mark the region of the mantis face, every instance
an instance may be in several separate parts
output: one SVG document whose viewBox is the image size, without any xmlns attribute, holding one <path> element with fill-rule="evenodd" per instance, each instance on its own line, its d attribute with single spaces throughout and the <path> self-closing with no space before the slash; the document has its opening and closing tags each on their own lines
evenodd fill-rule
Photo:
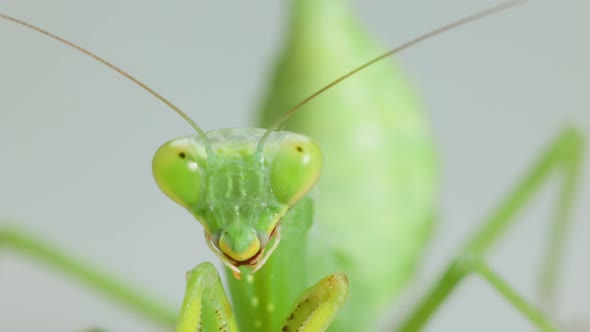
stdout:
<svg viewBox="0 0 590 332">
<path fill-rule="evenodd" d="M 239 266 L 251 267 L 255 273 L 261 267 L 280 241 L 280 221 L 288 210 L 308 193 L 318 179 L 322 165 L 322 157 L 318 146 L 305 136 L 287 132 L 272 133 L 261 150 L 256 149 L 265 129 L 222 129 L 207 134 L 214 155 L 208 155 L 206 142 L 198 136 L 183 137 L 169 141 L 157 150 L 152 163 L 153 175 L 159 187 L 168 197 L 191 212 L 203 226 L 207 242 L 213 250 L 234 273 L 237 278 L 240 274 Z"/>
</svg>

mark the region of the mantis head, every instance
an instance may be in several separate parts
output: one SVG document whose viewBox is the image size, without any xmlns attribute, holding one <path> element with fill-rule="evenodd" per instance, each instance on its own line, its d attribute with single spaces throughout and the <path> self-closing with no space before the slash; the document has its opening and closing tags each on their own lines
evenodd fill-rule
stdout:
<svg viewBox="0 0 590 332">
<path fill-rule="evenodd" d="M 266 140 L 261 149 L 258 143 L 266 131 L 262 129 L 222 129 L 207 134 L 207 140 L 198 135 L 179 138 L 167 142 L 157 150 L 152 163 L 153 175 L 160 189 L 171 199 L 188 210 L 203 225 L 207 242 L 212 249 L 233 272 L 237 278 L 240 274 L 239 266 L 251 267 L 254 272 L 260 269 L 280 242 L 280 222 L 286 213 L 311 190 L 318 178 L 322 167 L 322 157 L 319 147 L 306 136 L 287 132 L 273 132 Z"/>
</svg>

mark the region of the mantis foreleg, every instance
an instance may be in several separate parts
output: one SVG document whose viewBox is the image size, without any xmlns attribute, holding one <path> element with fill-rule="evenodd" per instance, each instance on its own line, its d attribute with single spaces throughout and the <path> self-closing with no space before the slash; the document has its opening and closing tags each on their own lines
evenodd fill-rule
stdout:
<svg viewBox="0 0 590 332">
<path fill-rule="evenodd" d="M 564 173 L 564 181 L 557 207 L 553 229 L 561 230 L 554 237 L 549 262 L 547 266 L 552 271 L 549 277 L 545 276 L 542 283 L 551 295 L 556 279 L 555 266 L 559 260 L 559 246 L 563 243 L 562 239 L 568 222 L 580 168 L 582 139 L 579 133 L 572 128 L 564 131 L 541 157 L 534 167 L 467 243 L 456 259 L 413 313 L 401 326 L 400 331 L 415 331 L 420 329 L 463 278 L 471 273 L 479 274 L 526 317 L 542 331 L 555 331 L 556 329 L 542 314 L 518 295 L 494 273 L 484 262 L 483 257 L 514 222 L 514 218 L 522 209 L 531 197 L 552 172 L 559 170 Z"/>
<path fill-rule="evenodd" d="M 293 310 L 283 324 L 281 331 L 285 332 L 289 331 L 306 332 L 321 332 L 325 331 L 340 309 L 344 304 L 348 296 L 348 281 L 344 273 L 336 273 L 321 280 L 315 285 L 307 290 L 303 294 L 296 303 Z"/>
<path fill-rule="evenodd" d="M 207 262 L 198 265 L 192 270 L 187 273 L 187 283 L 185 297 L 183 301 L 176 330 L 178 332 L 200 332 L 215 331 L 234 332 L 238 331 L 233 315 L 232 309 L 226 296 L 218 274 L 211 263 Z"/>
</svg>

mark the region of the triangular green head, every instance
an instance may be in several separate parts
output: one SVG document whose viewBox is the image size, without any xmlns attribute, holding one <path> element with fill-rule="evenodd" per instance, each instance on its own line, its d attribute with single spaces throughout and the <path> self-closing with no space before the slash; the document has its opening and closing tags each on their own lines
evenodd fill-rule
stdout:
<svg viewBox="0 0 590 332">
<path fill-rule="evenodd" d="M 203 225 L 207 242 L 227 266 L 239 277 L 239 266 L 245 266 L 258 271 L 280 241 L 280 221 L 287 211 L 310 191 L 318 179 L 322 166 L 322 155 L 318 146 L 306 136 L 289 132 L 272 132 L 263 144 L 259 143 L 266 129 L 223 129 L 207 133 L 207 139 L 198 135 L 177 138 L 166 143 L 157 150 L 152 163 L 153 175 L 160 189 L 171 199 L 188 210 Z"/>
</svg>

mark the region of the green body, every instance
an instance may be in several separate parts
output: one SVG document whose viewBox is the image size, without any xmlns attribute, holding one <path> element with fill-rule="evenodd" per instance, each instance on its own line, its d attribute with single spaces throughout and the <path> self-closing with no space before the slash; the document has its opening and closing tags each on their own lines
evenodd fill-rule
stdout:
<svg viewBox="0 0 590 332">
<path fill-rule="evenodd" d="M 330 331 L 358 331 L 371 329 L 412 275 L 431 229 L 434 211 L 435 171 L 433 144 L 423 114 L 404 78 L 390 61 L 369 68 L 325 93 L 305 106 L 285 124 L 285 130 L 306 134 L 318 144 L 324 156 L 324 166 L 317 193 L 293 206 L 302 196 L 290 194 L 291 199 L 278 199 L 280 191 L 306 193 L 310 187 L 305 180 L 299 180 L 301 169 L 291 167 L 291 158 L 276 158 L 284 147 L 284 132 L 272 133 L 264 146 L 264 163 L 255 151 L 264 130 L 254 129 L 221 130 L 207 134 L 215 156 L 207 156 L 205 141 L 197 136 L 170 141 L 156 153 L 154 173 L 158 180 L 160 155 L 168 153 L 174 158 L 178 152 L 176 146 L 194 146 L 183 151 L 199 165 L 200 175 L 198 181 L 186 177 L 182 185 L 197 181 L 204 188 L 199 195 L 188 194 L 190 203 L 179 202 L 203 224 L 208 240 L 229 268 L 228 278 L 238 323 L 243 331 L 276 331 L 290 312 L 292 304 L 306 288 L 321 279 L 336 272 L 345 272 L 352 291 L 350 299 L 332 326 Z M 265 128 L 296 104 L 331 81 L 384 51 L 366 35 L 342 0 L 294 1 L 292 21 L 285 51 L 279 61 L 263 106 L 260 125 Z M 257 252 L 256 236 L 264 249 L 276 225 L 280 225 L 281 239 L 277 249 L 258 272 L 246 268 L 236 269 Z M 222 233 L 232 235 L 231 246 L 224 246 Z M 174 166 L 170 178 L 177 179 L 181 173 Z M 282 182 L 282 186 L 271 186 L 272 179 Z M 175 200 L 159 180 L 160 187 Z"/>
<path fill-rule="evenodd" d="M 350 280 L 351 298 L 336 321 L 333 331 L 364 331 L 392 301 L 412 275 L 431 231 L 435 211 L 436 171 L 433 142 L 425 116 L 405 78 L 391 61 L 385 60 L 348 79 L 307 104 L 284 125 L 284 129 L 309 135 L 320 147 L 324 155 L 324 169 L 318 185 L 319 194 L 314 196 L 315 229 L 308 241 L 311 254 L 308 277 L 315 280 L 335 271 L 344 271 Z M 334 79 L 384 52 L 364 31 L 344 0 L 295 0 L 293 4 L 291 21 L 284 51 L 279 59 L 266 96 L 258 125 L 267 127 L 287 110 Z"/>
<path fill-rule="evenodd" d="M 204 227 L 207 240 L 228 268 L 228 278 L 238 323 L 243 331 L 276 331 L 290 313 L 291 305 L 308 286 L 333 273 L 344 272 L 348 278 L 352 292 L 350 299 L 332 326 L 331 331 L 359 331 L 372 329 L 382 313 L 393 301 L 412 275 L 430 233 L 434 213 L 435 171 L 433 144 L 424 116 L 404 78 L 389 60 L 367 69 L 323 94 L 303 107 L 284 125 L 284 129 L 308 135 L 318 145 L 324 156 L 324 166 L 318 193 L 300 201 L 318 178 L 321 160 L 308 167 L 295 166 L 302 160 L 296 151 L 306 144 L 305 151 L 316 151 L 317 145 L 300 135 L 291 143 L 287 143 L 290 132 L 273 132 L 258 152 L 258 147 L 264 129 L 229 129 L 210 132 L 207 137 L 191 136 L 170 141 L 158 150 L 154 159 L 154 176 L 165 193 L 191 212 Z M 262 109 L 259 126 L 266 127 L 299 102 L 336 78 L 383 52 L 364 32 L 343 0 L 296 0 L 285 50 L 279 61 Z M 309 153 L 311 160 L 320 160 L 320 153 Z M 269 248 L 277 242 L 276 252 Z"/>
</svg>

